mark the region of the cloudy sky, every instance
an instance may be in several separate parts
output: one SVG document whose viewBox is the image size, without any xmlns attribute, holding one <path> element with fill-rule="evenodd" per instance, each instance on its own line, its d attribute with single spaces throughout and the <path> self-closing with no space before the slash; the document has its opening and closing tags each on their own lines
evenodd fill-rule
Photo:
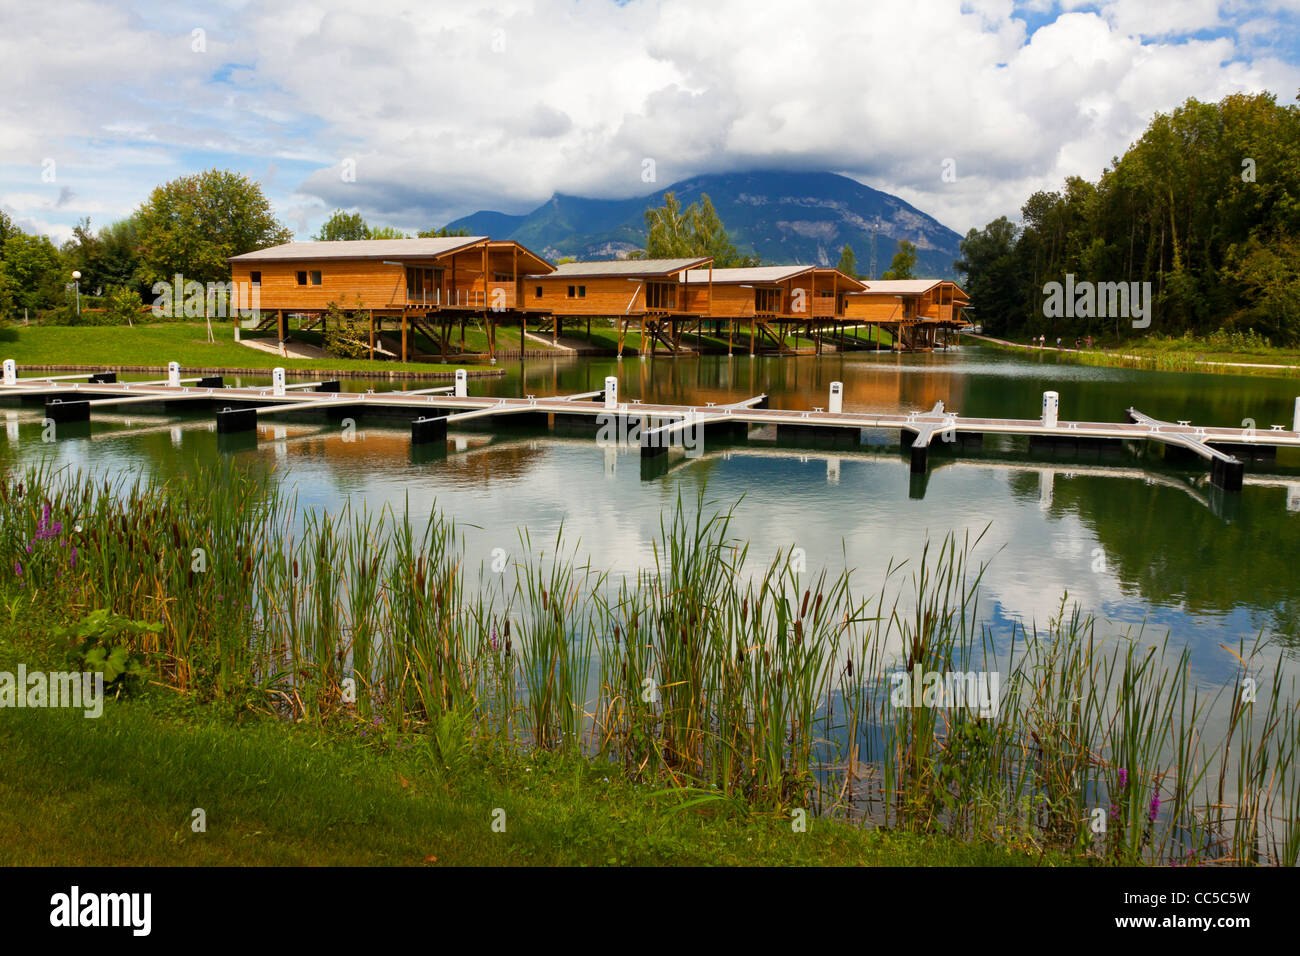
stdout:
<svg viewBox="0 0 1300 956">
<path fill-rule="evenodd" d="M 98 226 L 129 214 L 158 182 L 210 167 L 234 168 L 262 181 L 280 216 L 305 239 L 335 206 L 360 210 L 368 220 L 414 231 L 482 208 L 527 212 L 556 191 L 611 197 L 638 196 L 696 173 L 757 168 L 830 169 L 902 196 L 960 232 L 1017 210 L 1027 195 L 1077 173 L 1093 178 L 1141 132 L 1151 115 L 1191 96 L 1214 100 L 1230 92 L 1268 90 L 1290 104 L 1300 88 L 1300 0 L 964 0 L 808 0 L 794 5 L 752 0 L 520 0 L 516 2 L 209 0 L 201 4 L 84 0 L 0 0 L 0 206 L 26 229 L 63 239 L 83 216 Z M 955 182 L 943 179 L 945 159 L 954 162 Z M 656 182 L 642 180 L 650 158 Z"/>
</svg>

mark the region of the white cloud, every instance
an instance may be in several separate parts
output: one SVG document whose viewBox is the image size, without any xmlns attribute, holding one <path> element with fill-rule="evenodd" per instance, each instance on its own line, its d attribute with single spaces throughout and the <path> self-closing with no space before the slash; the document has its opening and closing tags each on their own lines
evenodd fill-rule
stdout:
<svg viewBox="0 0 1300 956">
<path fill-rule="evenodd" d="M 703 171 L 781 166 L 840 170 L 906 199 L 959 231 L 1017 209 L 1034 189 L 1057 187 L 1068 174 L 1094 177 L 1140 133 L 1154 111 L 1170 109 L 1190 95 L 1212 100 L 1238 90 L 1271 89 L 1286 101 L 1300 84 L 1294 50 L 1277 50 L 1278 31 L 1300 4 L 1287 0 L 1251 4 L 1197 0 L 1011 3 L 1007 0 L 904 0 L 863 5 L 855 0 L 828 0 L 796 16 L 744 0 L 635 0 L 622 6 L 597 0 L 412 5 L 403 0 L 311 3 L 258 0 L 227 9 L 170 5 L 164 18 L 90 0 L 44 8 L 4 7 L 5 34 L 0 39 L 0 193 L 29 193 L 45 156 L 80 176 L 69 184 L 78 200 L 121 216 L 166 177 L 217 163 L 258 175 L 273 161 L 279 171 L 268 189 L 283 214 L 317 222 L 335 204 L 405 228 L 435 224 L 481 207 L 523 212 L 556 191 L 604 196 L 643 195 L 642 159 L 655 158 L 659 185 Z M 344 182 L 337 169 L 344 158 L 356 161 L 356 182 Z M 1030 34 L 1023 12 L 1056 17 Z M 957 182 L 941 180 L 942 162 L 956 160 Z M 206 52 L 192 51 L 195 28 L 205 30 Z"/>
</svg>

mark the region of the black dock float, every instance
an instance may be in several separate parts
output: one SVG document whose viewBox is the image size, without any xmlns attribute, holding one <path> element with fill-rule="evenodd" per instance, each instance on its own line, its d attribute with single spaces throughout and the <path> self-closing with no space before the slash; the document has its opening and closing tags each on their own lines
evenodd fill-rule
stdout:
<svg viewBox="0 0 1300 956">
<path fill-rule="evenodd" d="M 854 447 L 861 443 L 861 427 L 842 427 L 777 423 L 776 436 L 778 442 L 786 442 L 824 448 L 845 448 Z"/>
<path fill-rule="evenodd" d="M 664 435 L 651 435 L 649 431 L 642 431 L 640 435 L 640 455 L 642 459 L 652 458 L 667 454 L 668 446 Z"/>
<path fill-rule="evenodd" d="M 331 380 L 322 382 L 313 389 L 314 392 L 323 393 L 336 393 L 341 392 L 341 382 L 338 380 Z"/>
<path fill-rule="evenodd" d="M 117 374 L 114 372 L 100 372 L 92 374 L 88 380 L 88 384 L 113 384 L 117 382 Z"/>
<path fill-rule="evenodd" d="M 910 470 L 912 474 L 923 474 L 927 471 L 929 446 L 927 445 L 917 445 L 913 444 L 910 448 Z"/>
<path fill-rule="evenodd" d="M 257 424 L 257 416 L 255 408 L 239 409 L 225 408 L 217 412 L 216 421 L 218 434 L 232 434 L 240 432 L 255 431 Z"/>
<path fill-rule="evenodd" d="M 1276 461 L 1278 446 L 1262 444 L 1257 445 L 1240 443 L 1215 443 L 1211 442 L 1207 445 L 1213 449 L 1243 460 L 1262 461 Z"/>
<path fill-rule="evenodd" d="M 45 403 L 45 417 L 57 423 L 70 422 L 82 422 L 89 421 L 90 415 L 89 400 L 69 401 L 61 401 L 56 399 Z"/>
<path fill-rule="evenodd" d="M 557 433 L 570 434 L 591 434 L 599 431 L 602 426 L 601 416 L 588 414 L 578 413 L 569 414 L 557 412 L 553 415 L 554 429 Z"/>
<path fill-rule="evenodd" d="M 208 388 L 219 389 L 224 387 L 224 381 L 222 376 L 211 376 L 201 377 L 197 384 L 197 388 Z"/>
<path fill-rule="evenodd" d="M 445 440 L 447 436 L 447 420 L 445 415 L 436 417 L 424 417 L 416 419 L 411 422 L 411 442 L 413 446 L 431 443 Z"/>
<path fill-rule="evenodd" d="M 723 420 L 703 423 L 703 437 L 709 440 L 724 442 L 743 442 L 748 439 L 749 427 L 748 422 Z"/>
<path fill-rule="evenodd" d="M 507 428 L 528 429 L 548 429 L 550 425 L 550 412 L 525 412 L 496 416 L 481 421 L 485 424 Z"/>
<path fill-rule="evenodd" d="M 1244 463 L 1236 459 L 1222 459 L 1217 457 L 1212 460 L 1211 477 L 1212 483 L 1225 491 L 1239 491 L 1243 488 Z"/>
</svg>

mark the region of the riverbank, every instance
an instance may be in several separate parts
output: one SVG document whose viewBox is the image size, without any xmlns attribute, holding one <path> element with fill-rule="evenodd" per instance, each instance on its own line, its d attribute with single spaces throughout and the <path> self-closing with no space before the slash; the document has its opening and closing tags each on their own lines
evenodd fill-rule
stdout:
<svg viewBox="0 0 1300 956">
<path fill-rule="evenodd" d="M 1115 348 L 1078 349 L 1071 347 L 1039 346 L 1014 342 L 990 336 L 964 333 L 969 337 L 992 347 L 1029 355 L 1056 355 L 1083 364 L 1160 371 L 1199 371 L 1209 373 L 1257 375 L 1286 378 L 1300 377 L 1300 350 L 1277 349 L 1243 352 L 1214 351 L 1207 343 L 1190 340 L 1167 340 L 1151 343 L 1140 340 L 1119 345 Z"/>
<path fill-rule="evenodd" d="M 228 328 L 214 328 L 216 342 L 208 342 L 206 324 L 170 322 L 129 328 L 94 326 L 15 326 L 0 331 L 0 357 L 14 359 L 21 370 L 43 372 L 116 370 L 122 372 L 165 372 L 169 361 L 177 361 L 188 373 L 264 375 L 277 366 L 285 368 L 287 375 L 299 377 L 425 379 L 452 378 L 460 366 L 471 376 L 498 376 L 502 370 L 485 366 L 345 359 L 332 356 L 320 359 L 287 358 L 234 343 Z"/>
</svg>

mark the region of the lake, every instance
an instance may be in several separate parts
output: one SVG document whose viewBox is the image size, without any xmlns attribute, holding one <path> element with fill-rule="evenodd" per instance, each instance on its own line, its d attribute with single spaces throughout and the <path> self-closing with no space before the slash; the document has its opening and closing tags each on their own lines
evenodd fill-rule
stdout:
<svg viewBox="0 0 1300 956">
<path fill-rule="evenodd" d="M 1064 595 L 1100 620 L 1104 635 L 1128 633 L 1189 648 L 1196 678 L 1217 684 L 1235 671 L 1236 660 L 1219 646 L 1262 633 L 1275 638 L 1292 674 L 1300 610 L 1294 570 L 1300 554 L 1300 462 L 1283 451 L 1276 462 L 1249 466 L 1244 491 L 1228 495 L 1211 486 L 1204 467 L 1166 467 L 1158 453 L 1127 452 L 1060 457 L 1028 454 L 1023 440 L 988 438 L 982 451 L 935 445 L 928 476 L 913 478 L 894 434 L 865 432 L 860 446 L 830 450 L 781 446 L 758 430 L 747 445 L 705 445 L 701 458 L 669 457 L 667 465 L 644 473 L 637 448 L 601 448 L 592 438 L 528 431 L 451 431 L 446 456 L 411 455 L 407 427 L 360 423 L 351 442 L 338 424 L 272 421 L 272 431 L 238 458 L 266 460 L 304 507 L 334 509 L 347 495 L 374 508 L 407 504 L 417 517 L 436 507 L 458 522 L 472 564 L 520 553 L 519 531 L 526 527 L 534 542 L 552 541 L 562 525 L 567 543 L 598 566 L 623 574 L 651 564 L 661 515 L 680 498 L 692 505 L 701 489 L 720 507 L 736 505 L 732 530 L 761 565 L 780 548 L 801 548 L 809 570 L 851 568 L 859 591 L 876 591 L 890 562 L 917 558 L 926 540 L 988 530 L 974 554 L 988 563 L 981 592 L 982 617 L 996 629 L 1013 620 L 1040 625 L 1058 612 Z M 726 402 L 767 392 L 773 408 L 825 407 L 830 382 L 843 380 L 845 411 L 929 410 L 937 400 L 966 416 L 1035 418 L 1045 389 L 1061 393 L 1061 418 L 1122 421 L 1129 405 L 1158 418 L 1206 424 L 1288 424 L 1300 383 L 1259 377 L 1154 372 L 1073 365 L 1049 355 L 1026 358 L 973 345 L 946 352 L 905 355 L 862 353 L 802 357 L 568 358 L 503 365 L 504 377 L 469 381 L 472 395 L 562 394 L 600 389 L 606 375 L 618 375 L 621 398 L 683 403 Z M 0 458 L 8 465 L 46 461 L 113 473 L 170 473 L 211 463 L 221 454 L 211 412 L 99 414 L 88 435 L 43 444 L 39 409 L 9 407 Z M 349 380 L 344 387 L 415 388 L 417 384 Z"/>
</svg>

